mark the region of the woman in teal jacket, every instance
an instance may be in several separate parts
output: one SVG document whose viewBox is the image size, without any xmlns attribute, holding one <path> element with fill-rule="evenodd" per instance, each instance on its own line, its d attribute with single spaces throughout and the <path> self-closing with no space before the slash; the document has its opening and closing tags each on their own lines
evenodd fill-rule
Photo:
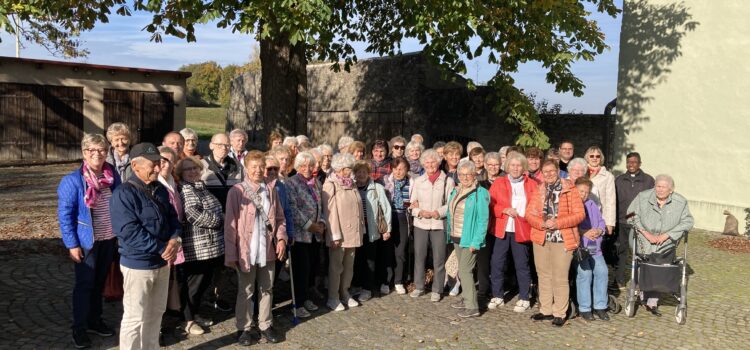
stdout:
<svg viewBox="0 0 750 350">
<path fill-rule="evenodd" d="M 462 300 L 450 305 L 461 310 L 457 315 L 462 318 L 475 317 L 479 315 L 473 272 L 479 251 L 485 244 L 485 237 L 488 226 L 490 196 L 486 189 L 478 185 L 476 178 L 476 167 L 472 161 L 462 161 L 458 166 L 457 171 L 459 179 L 459 184 L 451 193 L 448 200 L 447 229 L 448 241 L 453 243 L 455 251 L 459 261 L 459 275 L 462 280 Z"/>
</svg>

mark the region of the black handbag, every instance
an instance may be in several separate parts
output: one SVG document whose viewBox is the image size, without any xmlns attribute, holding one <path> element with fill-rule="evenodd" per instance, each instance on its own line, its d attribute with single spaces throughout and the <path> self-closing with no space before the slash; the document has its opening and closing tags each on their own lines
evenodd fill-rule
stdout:
<svg viewBox="0 0 750 350">
<path fill-rule="evenodd" d="M 589 251 L 585 246 L 581 245 L 579 245 L 573 252 L 573 256 L 574 258 L 579 264 L 588 259 L 591 257 L 591 253 Z"/>
</svg>

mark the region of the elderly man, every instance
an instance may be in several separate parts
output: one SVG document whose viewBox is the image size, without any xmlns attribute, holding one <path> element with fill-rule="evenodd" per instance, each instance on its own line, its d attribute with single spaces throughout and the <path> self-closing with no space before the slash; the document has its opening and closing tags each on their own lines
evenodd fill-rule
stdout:
<svg viewBox="0 0 750 350">
<path fill-rule="evenodd" d="M 574 156 L 574 146 L 572 141 L 568 140 L 564 140 L 560 143 L 559 150 L 560 160 L 559 164 L 560 170 L 568 172 L 568 165 L 571 160 Z"/>
<path fill-rule="evenodd" d="M 230 132 L 229 137 L 231 148 L 229 155 L 242 167 L 244 157 L 249 152 L 246 150 L 246 146 L 248 139 L 248 134 L 243 130 L 239 129 L 235 129 Z"/>
<path fill-rule="evenodd" d="M 155 146 L 149 143 L 141 143 L 132 148 L 130 155 L 133 175 L 113 192 L 110 207 L 112 230 L 118 239 L 120 258 L 120 267 L 124 279 L 123 316 L 120 329 L 120 340 L 119 345 L 121 349 L 157 349 L 161 319 L 166 307 L 170 271 L 168 263 L 174 260 L 181 243 L 181 227 L 174 207 L 170 205 L 168 191 L 157 181 L 162 157 Z"/>
<path fill-rule="evenodd" d="M 185 144 L 185 140 L 181 133 L 175 131 L 171 131 L 164 136 L 162 144 L 164 146 L 166 146 L 174 150 L 180 159 L 184 157 L 183 153 L 183 149 Z"/>
<path fill-rule="evenodd" d="M 203 159 L 204 169 L 200 179 L 205 183 L 211 193 L 214 194 L 222 205 L 225 209 L 227 194 L 230 188 L 243 180 L 244 172 L 241 164 L 229 155 L 231 145 L 229 139 L 225 133 L 219 133 L 212 136 L 209 147 L 212 153 Z"/>
</svg>

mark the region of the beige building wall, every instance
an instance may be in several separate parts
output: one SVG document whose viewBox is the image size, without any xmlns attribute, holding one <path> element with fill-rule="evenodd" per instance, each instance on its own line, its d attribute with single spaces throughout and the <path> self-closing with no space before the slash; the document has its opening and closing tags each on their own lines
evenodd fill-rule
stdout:
<svg viewBox="0 0 750 350">
<path fill-rule="evenodd" d="M 38 65 L 34 63 L 4 61 L 0 66 L 0 82 L 84 87 L 84 132 L 91 133 L 104 133 L 103 99 L 104 89 L 116 89 L 153 92 L 161 91 L 173 93 L 175 105 L 174 112 L 174 130 L 179 130 L 185 127 L 186 115 L 186 79 L 175 73 L 147 73 L 143 72 L 87 68 L 84 64 L 76 69 L 70 66 L 47 64 Z"/>
<path fill-rule="evenodd" d="M 667 173 L 674 177 L 677 191 L 690 200 L 690 208 L 696 220 L 696 227 L 721 232 L 725 223 L 724 209 L 729 210 L 740 222 L 740 234 L 745 230 L 745 208 L 750 208 L 750 109 L 748 105 L 750 93 L 750 35 L 750 7 L 746 0 L 723 0 L 719 1 L 691 0 L 680 1 L 662 0 L 635 1 L 626 0 L 624 4 L 618 80 L 618 121 L 616 170 L 624 171 L 624 154 L 633 149 L 642 154 L 644 170 L 653 175 Z"/>
</svg>

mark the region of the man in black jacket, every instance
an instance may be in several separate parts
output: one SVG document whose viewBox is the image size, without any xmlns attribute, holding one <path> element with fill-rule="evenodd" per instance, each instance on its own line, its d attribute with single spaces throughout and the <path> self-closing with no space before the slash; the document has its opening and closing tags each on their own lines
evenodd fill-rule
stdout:
<svg viewBox="0 0 750 350">
<path fill-rule="evenodd" d="M 643 191 L 654 187 L 654 178 L 641 170 L 641 158 L 639 153 L 632 152 L 626 155 L 626 164 L 627 172 L 618 176 L 615 180 L 616 191 L 617 195 L 617 250 L 615 279 L 613 287 L 624 288 L 627 276 L 626 273 L 629 265 L 628 254 L 630 247 L 628 239 L 631 228 L 626 219 L 627 214 L 627 209 L 636 196 Z"/>
<path fill-rule="evenodd" d="M 159 347 L 158 339 L 162 315 L 166 308 L 168 286 L 170 270 L 167 262 L 173 261 L 180 246 L 181 229 L 175 209 L 170 203 L 167 191 L 157 180 L 162 159 L 156 147 L 149 143 L 141 143 L 132 148 L 130 155 L 133 174 L 129 179 L 116 189 L 112 196 L 110 210 L 113 233 L 118 237 L 121 270 L 123 274 L 123 316 L 120 331 L 120 349 L 155 349 Z"/>
</svg>

